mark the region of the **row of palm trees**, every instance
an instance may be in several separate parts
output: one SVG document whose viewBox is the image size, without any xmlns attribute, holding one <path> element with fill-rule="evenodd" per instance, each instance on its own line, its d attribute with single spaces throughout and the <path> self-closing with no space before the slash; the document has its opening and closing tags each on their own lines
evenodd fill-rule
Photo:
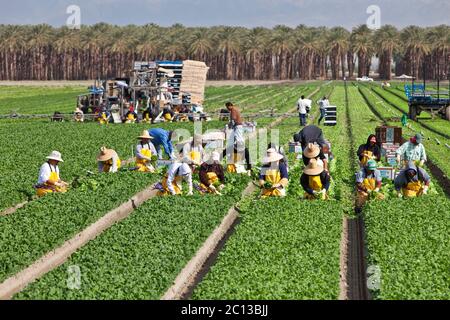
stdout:
<svg viewBox="0 0 450 320">
<path fill-rule="evenodd" d="M 209 79 L 311 79 L 326 78 L 339 79 L 345 76 L 349 77 L 369 75 L 373 57 L 379 57 L 378 73 L 381 79 L 391 80 L 392 72 L 422 77 L 424 65 L 427 78 L 446 78 L 450 72 L 450 26 L 444 25 L 426 28 L 410 26 L 400 30 L 388 24 L 373 32 L 365 25 L 355 27 L 351 32 L 341 27 L 332 28 L 299 26 L 294 29 L 280 24 L 272 29 L 259 27 L 251 29 L 225 26 L 188 28 L 178 24 L 166 28 L 151 23 L 143 26 L 130 25 L 121 27 L 100 23 L 90 26 L 82 26 L 80 30 L 72 30 L 66 27 L 54 28 L 45 24 L 30 26 L 0 25 L 0 80 L 78 80 L 126 76 L 134 61 L 190 59 L 204 61 L 210 66 Z"/>
</svg>

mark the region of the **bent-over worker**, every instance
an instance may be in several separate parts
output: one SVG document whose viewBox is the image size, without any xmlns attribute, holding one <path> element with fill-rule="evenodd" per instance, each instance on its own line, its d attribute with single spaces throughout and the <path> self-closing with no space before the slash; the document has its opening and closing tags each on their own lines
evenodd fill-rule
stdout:
<svg viewBox="0 0 450 320">
<path fill-rule="evenodd" d="M 399 198 L 405 197 L 409 198 L 414 197 L 418 197 L 422 195 L 426 195 L 428 192 L 431 180 L 430 176 L 429 176 L 425 170 L 415 165 L 414 162 L 410 161 L 404 170 L 401 171 L 397 177 L 394 182 L 395 188 L 397 192 Z"/>
<path fill-rule="evenodd" d="M 203 140 L 202 135 L 198 134 L 195 134 L 191 143 L 186 143 L 183 148 L 183 156 L 185 157 L 189 157 L 192 161 L 194 165 L 200 165 L 204 162 L 205 152 L 203 146 Z"/>
<path fill-rule="evenodd" d="M 136 147 L 136 164 L 138 172 L 151 172 L 151 173 L 155 172 L 155 168 L 153 167 L 151 163 L 153 160 L 152 158 L 157 156 L 157 152 L 155 147 L 151 141 L 152 137 L 150 135 L 147 130 L 144 130 L 138 138 L 140 140 Z"/>
<path fill-rule="evenodd" d="M 243 151 L 239 151 L 237 145 L 234 145 L 232 152 L 232 154 L 227 154 L 227 148 L 223 152 L 223 157 L 227 159 L 227 173 L 243 173 L 247 172 L 250 177 L 251 174 L 252 166 L 250 158 L 250 154 L 247 146 Z M 244 160 L 245 162 L 245 167 L 244 164 Z"/>
<path fill-rule="evenodd" d="M 378 169 L 377 163 L 374 159 L 370 159 L 367 163 L 356 175 L 357 194 L 356 203 L 356 209 L 357 213 L 361 212 L 362 208 L 368 200 L 369 196 L 372 192 L 376 193 L 376 198 L 380 200 L 384 199 L 384 195 L 379 192 L 382 186 L 382 179 L 380 171 Z"/>
<path fill-rule="evenodd" d="M 34 187 L 38 196 L 41 197 L 49 193 L 63 193 L 67 191 L 67 183 L 60 179 L 60 173 L 58 163 L 63 162 L 60 152 L 56 151 L 52 151 L 50 155 L 46 157 L 47 161 L 41 166 L 38 179 L 38 183 Z"/>
<path fill-rule="evenodd" d="M 163 129 L 158 128 L 148 130 L 150 136 L 153 138 L 152 141 L 158 154 L 159 160 L 163 160 L 163 155 L 161 147 L 163 147 L 166 154 L 171 160 L 175 160 L 176 158 L 174 151 L 174 147 L 172 141 L 176 136 L 173 131 L 167 131 Z"/>
<path fill-rule="evenodd" d="M 308 165 L 304 168 L 303 173 L 300 180 L 302 186 L 305 192 L 304 197 L 305 199 L 310 200 L 318 199 L 327 200 L 328 198 L 327 192 L 328 192 L 330 185 L 331 179 L 323 167 L 319 165 L 316 159 L 311 159 Z"/>
<path fill-rule="evenodd" d="M 264 164 L 261 168 L 259 179 L 259 184 L 262 190 L 261 195 L 263 198 L 271 196 L 282 197 L 286 196 L 286 188 L 288 184 L 288 173 L 287 168 L 285 163 L 280 161 L 283 159 L 283 156 L 274 149 L 268 149 L 267 153 L 262 162 Z"/>
<path fill-rule="evenodd" d="M 192 171 L 190 166 L 191 160 L 185 157 L 180 161 L 175 162 L 170 166 L 168 171 L 162 182 L 162 186 L 163 190 L 158 193 L 158 195 L 182 195 L 182 183 L 184 179 L 188 184 L 188 195 L 192 195 L 193 193 Z"/>
<path fill-rule="evenodd" d="M 403 167 L 406 168 L 410 161 L 414 161 L 417 166 L 422 167 L 427 160 L 427 157 L 425 149 L 422 143 L 423 139 L 422 134 L 417 134 L 407 142 L 400 147 L 397 151 L 397 161 L 400 166 L 403 160 Z"/>
<path fill-rule="evenodd" d="M 218 194 L 222 191 L 225 186 L 225 178 L 223 166 L 220 163 L 220 154 L 217 152 L 212 152 L 211 156 L 209 157 L 207 161 L 203 163 L 200 167 L 199 172 L 200 184 L 201 182 L 200 188 L 205 192 L 213 193 Z"/>
<path fill-rule="evenodd" d="M 102 147 L 98 156 L 97 157 L 98 165 L 98 169 L 99 173 L 114 173 L 118 171 L 118 170 L 121 166 L 121 161 L 116 151 L 112 149 L 107 149 L 106 147 Z"/>
<path fill-rule="evenodd" d="M 381 153 L 380 148 L 377 143 L 377 139 L 375 135 L 371 134 L 368 138 L 366 144 L 361 145 L 358 149 L 357 154 L 358 158 L 359 156 L 360 164 L 361 168 L 363 168 L 367 165 L 368 161 L 372 159 L 378 162 L 381 160 Z"/>
</svg>

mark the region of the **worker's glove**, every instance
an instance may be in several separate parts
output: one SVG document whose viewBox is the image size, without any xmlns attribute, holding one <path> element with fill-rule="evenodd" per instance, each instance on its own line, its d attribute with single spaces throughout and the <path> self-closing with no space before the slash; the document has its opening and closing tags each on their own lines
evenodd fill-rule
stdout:
<svg viewBox="0 0 450 320">
<path fill-rule="evenodd" d="M 252 171 L 250 170 L 249 171 L 248 169 L 247 174 L 249 177 L 252 175 Z"/>
<path fill-rule="evenodd" d="M 313 195 L 317 195 L 320 193 L 318 191 L 314 190 L 313 191 Z"/>
<path fill-rule="evenodd" d="M 319 193 L 323 195 L 325 195 L 327 191 L 325 190 L 327 189 L 322 189 Z"/>
<path fill-rule="evenodd" d="M 220 191 L 221 191 L 225 188 L 225 184 L 224 186 L 223 184 L 219 186 L 218 189 Z"/>
<path fill-rule="evenodd" d="M 370 194 L 374 191 L 369 189 L 368 189 L 366 192 L 366 193 Z"/>
<path fill-rule="evenodd" d="M 271 187 L 275 189 L 282 187 L 281 186 L 281 184 L 275 184 Z"/>
<path fill-rule="evenodd" d="M 375 193 L 379 193 L 380 191 L 379 187 L 378 189 L 377 187 L 374 191 Z"/>
<path fill-rule="evenodd" d="M 424 195 L 428 194 L 429 187 L 427 186 L 426 185 L 423 189 L 423 193 Z"/>
<path fill-rule="evenodd" d="M 215 186 L 214 185 L 210 185 L 209 188 L 212 192 L 217 192 L 217 190 Z"/>
<path fill-rule="evenodd" d="M 398 196 L 397 194 L 398 198 L 403 198 L 403 196 L 401 192 L 398 192 Z"/>
<path fill-rule="evenodd" d="M 425 162 L 423 159 L 421 162 L 420 160 L 419 167 L 423 167 Z"/>
<path fill-rule="evenodd" d="M 187 196 L 192 196 L 193 195 L 193 191 L 189 191 L 187 194 Z"/>
</svg>

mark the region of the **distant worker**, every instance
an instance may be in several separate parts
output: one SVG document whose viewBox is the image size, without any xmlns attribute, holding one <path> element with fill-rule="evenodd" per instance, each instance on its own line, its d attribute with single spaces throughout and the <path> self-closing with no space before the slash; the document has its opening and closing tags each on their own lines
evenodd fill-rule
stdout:
<svg viewBox="0 0 450 320">
<path fill-rule="evenodd" d="M 223 152 L 223 157 L 227 159 L 227 173 L 246 173 L 250 176 L 251 174 L 252 166 L 250 158 L 250 154 L 248 149 L 246 146 L 243 151 L 239 151 L 237 145 L 234 146 L 230 154 L 228 154 L 227 148 Z"/>
<path fill-rule="evenodd" d="M 195 134 L 191 143 L 186 143 L 183 148 L 183 156 L 188 157 L 192 160 L 193 164 L 199 166 L 204 162 L 205 158 L 205 152 L 203 146 L 202 134 Z"/>
<path fill-rule="evenodd" d="M 286 196 L 286 188 L 288 184 L 288 173 L 287 168 L 285 163 L 281 161 L 284 157 L 274 149 L 269 149 L 266 156 L 263 160 L 263 165 L 261 168 L 259 179 L 259 184 L 262 191 L 261 194 L 262 198 L 273 196 L 282 197 Z"/>
<path fill-rule="evenodd" d="M 75 112 L 74 113 L 74 118 L 75 122 L 84 122 L 84 115 L 83 111 L 80 108 L 76 108 Z"/>
<path fill-rule="evenodd" d="M 329 105 L 329 101 L 325 95 L 322 99 L 317 102 L 319 106 L 320 114 L 319 120 L 318 121 L 319 126 L 323 118 L 325 118 L 326 114 L 327 108 Z"/>
<path fill-rule="evenodd" d="M 41 166 L 38 179 L 38 183 L 34 187 L 38 196 L 41 197 L 49 193 L 63 193 L 67 191 L 67 183 L 60 179 L 60 173 L 58 165 L 60 162 L 64 162 L 61 157 L 61 153 L 57 151 L 52 151 L 50 155 L 46 157 L 47 161 Z"/>
<path fill-rule="evenodd" d="M 219 194 L 224 189 L 225 185 L 225 178 L 223 166 L 220 163 L 220 154 L 217 152 L 212 152 L 208 160 L 201 165 L 199 170 L 200 186 L 201 192 L 205 193 L 210 192 L 208 193 Z"/>
<path fill-rule="evenodd" d="M 297 109 L 299 113 L 300 122 L 300 126 L 306 126 L 306 119 L 308 111 L 308 105 L 306 101 L 305 102 L 305 97 L 303 94 L 299 100 L 298 99 L 297 105 Z"/>
<path fill-rule="evenodd" d="M 357 155 L 359 158 L 361 168 L 363 168 L 367 165 L 368 161 L 372 159 L 378 162 L 381 160 L 381 151 L 379 146 L 377 143 L 377 139 L 375 135 L 371 134 L 368 138 L 366 144 L 359 146 L 357 153 Z"/>
<path fill-rule="evenodd" d="M 415 166 L 423 167 L 425 162 L 427 161 L 427 157 L 426 153 L 425 148 L 422 143 L 423 139 L 422 134 L 417 134 L 407 142 L 400 147 L 397 151 L 397 161 L 400 167 L 403 163 L 403 167 L 406 168 L 410 161 L 412 161 L 417 165 Z"/>
<path fill-rule="evenodd" d="M 318 199 L 327 200 L 328 198 L 328 191 L 330 186 L 331 180 L 330 176 L 326 172 L 323 167 L 319 165 L 316 159 L 311 159 L 308 165 L 304 168 L 303 173 L 300 180 L 302 186 L 305 192 L 304 197 L 305 199 L 310 200 Z"/>
<path fill-rule="evenodd" d="M 158 154 L 159 160 L 163 159 L 162 147 L 166 154 L 171 160 L 175 160 L 176 158 L 174 151 L 174 147 L 171 139 L 175 139 L 177 137 L 173 131 L 167 131 L 163 129 L 158 128 L 148 130 L 150 136 L 153 138 L 152 141 Z"/>
<path fill-rule="evenodd" d="M 100 173 L 115 173 L 120 169 L 121 165 L 121 161 L 116 151 L 112 149 L 107 149 L 106 147 L 102 147 L 97 157 L 98 167 L 99 174 Z"/>
<path fill-rule="evenodd" d="M 232 130 L 230 136 L 228 137 L 228 141 L 227 148 L 232 149 L 233 145 L 237 144 L 239 148 L 242 148 L 245 143 L 244 136 L 243 125 L 243 121 L 241 117 L 241 114 L 238 108 L 232 102 L 227 102 L 226 107 L 230 114 L 229 129 Z"/>
<path fill-rule="evenodd" d="M 140 140 L 136 147 L 136 164 L 138 172 L 149 172 L 154 173 L 155 169 L 152 164 L 151 164 L 155 157 L 157 157 L 157 152 L 155 147 L 151 141 L 152 138 L 147 130 L 144 130 L 138 138 Z"/>
<path fill-rule="evenodd" d="M 425 170 L 415 165 L 414 162 L 410 161 L 404 170 L 402 170 L 396 178 L 394 182 L 395 188 L 397 192 L 399 198 L 406 197 L 406 198 L 417 197 L 427 194 L 430 186 L 431 179 Z"/>
<path fill-rule="evenodd" d="M 162 116 L 166 122 L 171 122 L 175 119 L 174 118 L 175 113 L 169 108 L 165 107 L 163 110 L 163 112 Z"/>
<path fill-rule="evenodd" d="M 125 123 L 136 123 L 138 116 L 136 112 L 135 111 L 133 104 L 130 104 L 127 114 L 125 116 Z"/>
<path fill-rule="evenodd" d="M 186 157 L 181 160 L 182 161 L 178 160 L 170 166 L 168 171 L 161 184 L 160 191 L 157 195 L 182 195 L 182 183 L 184 179 L 188 184 L 188 195 L 192 195 L 193 193 L 192 171 L 190 167 L 191 161 Z"/>
<path fill-rule="evenodd" d="M 303 154 L 303 161 L 306 166 L 310 163 L 311 159 L 315 159 L 320 167 L 321 165 L 325 171 L 328 172 L 328 160 L 325 155 L 322 151 L 319 145 L 311 143 L 309 143 L 307 147 L 304 149 Z"/>
<path fill-rule="evenodd" d="M 359 213 L 361 212 L 363 207 L 368 200 L 371 193 L 376 193 L 376 198 L 380 200 L 384 199 L 384 195 L 379 192 L 382 186 L 382 177 L 380 172 L 378 169 L 377 163 L 374 159 L 370 159 L 362 169 L 356 175 L 357 194 L 356 203 L 356 212 Z"/>
</svg>

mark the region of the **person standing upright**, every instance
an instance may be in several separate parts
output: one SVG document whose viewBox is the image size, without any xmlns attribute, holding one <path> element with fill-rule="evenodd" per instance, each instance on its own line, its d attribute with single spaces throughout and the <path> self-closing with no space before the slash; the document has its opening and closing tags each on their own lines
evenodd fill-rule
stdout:
<svg viewBox="0 0 450 320">
<path fill-rule="evenodd" d="M 329 101 L 325 95 L 322 99 L 317 102 L 319 106 L 320 112 L 320 117 L 318 121 L 319 126 L 323 118 L 325 118 L 326 114 L 327 108 L 329 105 Z"/>
<path fill-rule="evenodd" d="M 227 102 L 226 107 L 230 113 L 230 120 L 229 127 L 232 131 L 228 141 L 227 148 L 231 150 L 236 142 L 237 146 L 238 144 L 238 148 L 242 148 L 244 144 L 243 123 L 239 109 L 231 102 Z"/>
<path fill-rule="evenodd" d="M 306 96 L 302 95 L 297 104 L 297 109 L 299 113 L 300 122 L 300 126 L 306 126 L 306 122 L 307 110 L 308 105 L 306 101 L 305 102 L 305 97 Z"/>
</svg>

